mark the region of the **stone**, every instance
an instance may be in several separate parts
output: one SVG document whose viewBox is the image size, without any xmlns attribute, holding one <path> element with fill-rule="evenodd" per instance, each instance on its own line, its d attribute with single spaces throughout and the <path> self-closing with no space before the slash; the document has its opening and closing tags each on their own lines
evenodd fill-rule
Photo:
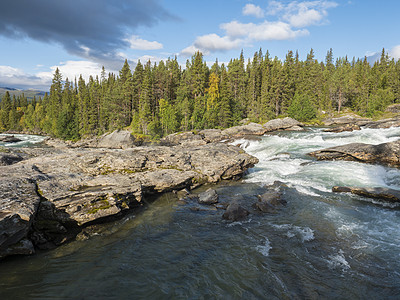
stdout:
<svg viewBox="0 0 400 300">
<path fill-rule="evenodd" d="M 240 204 L 236 201 L 232 201 L 227 207 L 226 210 L 222 216 L 223 219 L 231 221 L 240 221 L 246 218 L 249 214 L 249 213 L 246 209 L 239 205 Z"/>
<path fill-rule="evenodd" d="M 205 204 L 209 205 L 218 203 L 218 195 L 215 190 L 210 188 L 206 191 L 202 193 L 199 194 L 199 198 L 198 202 L 201 204 Z"/>
<path fill-rule="evenodd" d="M 291 128 L 297 128 L 294 126 L 302 126 L 302 124 L 296 120 L 292 118 L 288 117 L 286 117 L 282 119 L 277 119 L 271 120 L 264 124 L 263 127 L 266 131 L 267 132 L 269 132 L 279 130 L 283 130 Z"/>
<path fill-rule="evenodd" d="M 353 143 L 341 146 L 333 147 L 309 153 L 307 154 L 314 157 L 318 160 L 340 160 L 355 161 L 367 163 L 376 163 L 390 166 L 399 167 L 400 165 L 400 140 L 392 142 L 384 143 L 376 145 L 372 145 L 361 143 Z"/>
<path fill-rule="evenodd" d="M 11 174 L 5 174 L 0 172 L 0 192 L 0 251 L 0 258 L 10 255 L 17 254 L 23 254 L 20 252 L 32 252 L 30 244 L 22 241 L 26 239 L 30 230 L 41 199 L 37 194 L 36 189 L 36 185 L 30 180 L 26 178 L 21 174 L 14 174 L 18 176 Z"/>
<path fill-rule="evenodd" d="M 348 131 L 350 132 L 356 130 L 361 130 L 360 126 L 359 126 L 356 124 L 346 124 L 342 126 L 339 126 L 331 128 L 325 129 L 324 132 L 329 132 L 338 133 Z"/>
<path fill-rule="evenodd" d="M 189 132 L 175 133 L 171 134 L 165 137 L 160 140 L 160 144 L 163 145 L 169 146 L 182 145 L 191 146 L 202 145 L 206 144 L 206 140 L 205 142 L 200 134 L 195 134 L 194 132 L 188 131 Z"/>
<path fill-rule="evenodd" d="M 350 187 L 335 186 L 332 189 L 333 192 L 343 193 L 342 192 L 350 193 L 370 198 L 373 198 L 382 200 L 390 202 L 400 202 L 400 191 L 388 188 L 377 187 L 375 188 Z"/>
<path fill-rule="evenodd" d="M 222 135 L 227 136 L 231 138 L 235 138 L 242 137 L 248 135 L 264 135 L 266 131 L 264 127 L 261 125 L 257 123 L 250 123 L 246 125 L 244 125 L 236 126 L 228 128 L 222 131 Z"/>
<path fill-rule="evenodd" d="M 324 120 L 323 121 L 323 122 L 325 126 L 339 125 L 351 124 L 364 125 L 369 122 L 371 122 L 371 119 L 367 118 L 363 118 L 355 114 L 350 113 L 336 118 L 328 118 Z"/>
<path fill-rule="evenodd" d="M 258 210 L 262 212 L 269 213 L 275 213 L 277 208 L 287 203 L 286 202 L 285 200 L 281 199 L 281 193 L 278 191 L 274 190 L 270 190 L 261 195 L 258 195 L 258 202 L 255 203 L 254 207 Z"/>
<path fill-rule="evenodd" d="M 0 136 L 0 142 L 9 143 L 14 143 L 22 141 L 20 140 L 22 139 L 17 138 L 13 135 L 7 135 L 3 136 Z"/>
<path fill-rule="evenodd" d="M 107 134 L 106 134 L 100 137 L 97 143 L 97 147 L 101 148 L 118 149 L 122 149 L 131 148 L 135 146 L 135 139 L 130 132 L 131 131 L 125 130 L 117 130 L 111 133 Z"/>
<path fill-rule="evenodd" d="M 205 142 L 209 143 L 218 142 L 229 138 L 227 135 L 222 133 L 222 130 L 218 129 L 206 129 L 199 131 L 199 135 L 202 137 Z"/>
<path fill-rule="evenodd" d="M 0 152 L 0 166 L 4 166 L 14 164 L 18 162 L 23 160 L 23 159 L 20 155 L 9 153 L 4 153 Z"/>
<path fill-rule="evenodd" d="M 185 189 L 184 193 L 202 184 L 240 178 L 247 169 L 255 165 L 259 161 L 236 146 L 220 143 L 210 143 L 196 146 L 180 145 L 171 147 L 161 146 L 146 146 L 123 149 L 89 148 L 26 148 L 23 155 L 24 159 L 18 163 L 0 167 L 0 244 L 0 257 L 21 253 L 21 244 L 26 246 L 25 253 L 32 253 L 31 248 L 26 241 L 30 241 L 35 248 L 51 249 L 74 238 L 85 227 L 117 218 L 129 210 L 142 205 L 144 197 L 148 195 Z M 184 199 L 189 199 L 190 194 Z"/>
</svg>

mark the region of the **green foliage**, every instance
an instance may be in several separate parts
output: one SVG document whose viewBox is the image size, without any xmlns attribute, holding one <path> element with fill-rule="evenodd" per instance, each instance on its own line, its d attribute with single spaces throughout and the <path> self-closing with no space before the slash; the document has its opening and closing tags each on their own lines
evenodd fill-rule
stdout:
<svg viewBox="0 0 400 300">
<path fill-rule="evenodd" d="M 30 98 L 23 93 L 15 93 L 5 92 L 0 103 L 0 131 L 10 130 L 40 132 L 64 139 L 76 140 L 84 137 L 100 135 L 106 132 L 128 127 L 136 134 L 155 137 L 161 137 L 177 131 L 200 130 L 206 128 L 224 128 L 238 124 L 244 118 L 258 122 L 264 122 L 274 118 L 289 115 L 300 121 L 308 121 L 324 111 L 329 114 L 350 109 L 359 114 L 376 117 L 380 115 L 390 103 L 400 103 L 400 61 L 391 60 L 383 49 L 380 60 L 372 66 L 364 59 L 349 61 L 347 57 L 334 59 L 332 48 L 328 51 L 324 62 L 318 62 L 312 49 L 308 53 L 305 61 L 301 61 L 297 52 L 288 51 L 284 61 L 271 57 L 267 50 L 265 56 L 260 49 L 246 64 L 243 51 L 238 58 L 234 58 L 226 65 L 215 62 L 211 68 L 207 66 L 200 51 L 187 60 L 185 68 L 181 68 L 176 58 L 154 64 L 149 61 L 143 65 L 139 60 L 133 71 L 126 60 L 118 74 L 106 73 L 103 67 L 100 78 L 91 76 L 87 82 L 81 77 L 73 82 L 63 78 L 59 70 L 55 71 L 49 93 L 42 98 L 38 97 Z"/>
<path fill-rule="evenodd" d="M 288 109 L 288 112 L 289 116 L 299 121 L 303 122 L 308 121 L 316 117 L 316 110 L 312 103 L 307 95 L 302 94 L 301 96 L 297 93 L 296 93 L 291 104 Z"/>
</svg>

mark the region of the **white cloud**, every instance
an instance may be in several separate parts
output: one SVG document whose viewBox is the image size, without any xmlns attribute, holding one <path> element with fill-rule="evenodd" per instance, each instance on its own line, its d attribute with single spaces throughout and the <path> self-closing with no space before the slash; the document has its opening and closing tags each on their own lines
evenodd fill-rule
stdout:
<svg viewBox="0 0 400 300">
<path fill-rule="evenodd" d="M 87 81 L 90 76 L 100 76 L 102 68 L 100 64 L 94 62 L 86 61 L 67 61 L 65 62 L 61 62 L 60 65 L 50 67 L 51 71 L 45 72 L 40 72 L 36 74 L 37 76 L 51 80 L 57 67 L 62 75 L 63 80 L 67 79 L 67 78 L 71 81 L 75 80 L 75 78 L 79 78 L 80 74 Z"/>
<path fill-rule="evenodd" d="M 268 8 L 268 14 L 273 15 L 280 15 L 283 20 L 289 22 L 289 24 L 295 27 L 307 27 L 307 26 L 324 24 L 325 21 L 328 14 L 328 9 L 337 7 L 339 5 L 335 2 L 331 1 L 324 1 L 318 0 L 316 1 L 306 1 L 302 2 L 292 1 L 286 5 L 281 3 L 277 1 L 271 1 Z"/>
<path fill-rule="evenodd" d="M 264 10 L 260 7 L 253 4 L 246 4 L 242 11 L 243 15 L 249 16 L 252 15 L 258 18 L 263 18 L 264 16 Z"/>
<path fill-rule="evenodd" d="M 265 21 L 259 24 L 249 23 L 240 23 L 236 21 L 231 21 L 233 22 L 222 24 L 221 26 L 226 32 L 228 36 L 235 37 L 247 37 L 250 41 L 281 40 L 292 39 L 301 36 L 307 35 L 310 33 L 306 30 L 292 30 L 291 26 L 284 22 L 271 22 Z"/>
<path fill-rule="evenodd" d="M 199 51 L 206 55 L 210 54 L 208 53 L 210 52 L 204 49 L 200 49 L 193 45 L 190 46 L 186 48 L 181 51 L 180 55 L 184 56 L 189 57 L 193 55 L 197 52 Z"/>
<path fill-rule="evenodd" d="M 59 65 L 50 67 L 49 71 L 41 72 L 34 74 L 26 74 L 23 70 L 8 66 L 0 66 L 0 86 L 14 87 L 26 89 L 27 88 L 35 88 L 43 90 L 48 90 L 51 84 L 54 72 L 58 67 L 62 75 L 63 81 L 67 78 L 71 81 L 73 81 L 81 75 L 87 82 L 91 75 L 95 77 L 96 75 L 100 76 L 102 67 L 100 64 L 88 61 L 67 61 L 59 64 Z"/>
<path fill-rule="evenodd" d="M 312 25 L 321 25 L 327 22 L 328 9 L 338 6 L 336 2 L 320 0 L 314 1 L 305 1 L 301 2 L 295 1 L 288 2 L 270 1 L 267 13 L 269 15 L 276 15 L 278 20 L 274 21 L 265 20 L 259 23 L 241 23 L 235 20 L 228 23 L 221 24 L 220 27 L 226 34 L 222 36 L 214 33 L 197 37 L 194 43 L 190 46 L 182 50 L 181 54 L 188 55 L 192 55 L 197 51 L 201 51 L 206 55 L 211 52 L 220 51 L 225 51 L 250 45 L 255 41 L 286 40 L 308 35 L 311 33 L 305 28 Z M 245 15 L 253 15 L 261 18 L 265 16 L 265 11 L 258 6 L 251 4 L 247 4 L 241 12 Z"/>
<path fill-rule="evenodd" d="M 48 86 L 51 82 L 47 78 L 43 78 L 39 76 L 26 74 L 25 72 L 19 69 L 10 66 L 6 66 L 2 65 L 4 66 L 0 66 L 0 86 L 8 87 L 25 88 L 40 87 L 40 88 Z"/>
<path fill-rule="evenodd" d="M 389 55 L 390 57 L 396 59 L 394 60 L 399 60 L 400 58 L 400 45 L 398 45 L 394 47 L 389 51 Z"/>
<path fill-rule="evenodd" d="M 197 37 L 194 44 L 195 48 L 204 50 L 212 52 L 215 51 L 225 51 L 237 48 L 241 45 L 243 41 L 239 39 L 231 39 L 227 36 L 221 37 L 216 34 L 207 34 L 209 35 L 205 35 Z"/>
<path fill-rule="evenodd" d="M 125 41 L 129 42 L 130 46 L 131 49 L 142 50 L 156 50 L 164 48 L 162 47 L 164 46 L 160 43 L 156 41 L 150 41 L 142 39 L 138 36 L 136 35 L 134 35 Z"/>
</svg>

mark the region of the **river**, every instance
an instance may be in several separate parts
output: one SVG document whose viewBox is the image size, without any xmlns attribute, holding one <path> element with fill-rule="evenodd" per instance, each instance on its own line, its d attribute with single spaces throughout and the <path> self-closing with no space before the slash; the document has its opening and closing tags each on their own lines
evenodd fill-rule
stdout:
<svg viewBox="0 0 400 300">
<path fill-rule="evenodd" d="M 220 196 L 220 202 L 239 200 L 251 213 L 246 221 L 231 223 L 221 219 L 222 211 L 192 202 L 182 204 L 174 194 L 166 194 L 151 202 L 139 213 L 128 215 L 122 220 L 90 228 L 84 237 L 51 251 L 41 252 L 34 256 L 5 259 L 0 265 L 0 299 L 400 299 L 400 211 L 397 206 L 352 195 L 331 193 L 333 185 L 369 187 L 388 187 L 400 190 L 400 170 L 382 166 L 340 161 L 316 161 L 305 153 L 323 148 L 355 142 L 376 144 L 396 140 L 400 137 L 400 128 L 374 129 L 340 133 L 325 133 L 321 128 L 312 128 L 305 132 L 283 132 L 263 137 L 260 141 L 238 141 L 247 152 L 259 158 L 260 162 L 239 182 L 224 182 L 214 187 Z M 274 214 L 257 213 L 250 206 L 257 201 L 257 195 L 263 193 L 276 181 L 283 181 L 282 197 L 288 203 Z"/>
</svg>

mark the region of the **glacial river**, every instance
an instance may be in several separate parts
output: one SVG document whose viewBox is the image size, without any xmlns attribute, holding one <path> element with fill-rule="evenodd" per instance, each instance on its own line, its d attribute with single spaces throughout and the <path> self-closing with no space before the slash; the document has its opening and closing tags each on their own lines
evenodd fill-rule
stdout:
<svg viewBox="0 0 400 300">
<path fill-rule="evenodd" d="M 128 215 L 122 220 L 92 228 L 78 240 L 51 251 L 43 252 L 31 257 L 10 258 L 0 263 L 0 299 L 400 299 L 400 207 L 352 195 L 331 193 L 333 185 L 369 187 L 388 187 L 400 190 L 400 170 L 382 166 L 340 161 L 316 161 L 305 153 L 327 147 L 355 142 L 376 144 L 400 139 L 400 128 L 384 129 L 371 129 L 335 134 L 314 127 L 305 132 L 284 132 L 263 137 L 260 141 L 239 141 L 247 152 L 259 158 L 260 162 L 239 182 L 226 182 L 215 186 L 221 202 L 240 201 L 251 213 L 246 221 L 230 223 L 221 219 L 223 211 L 191 202 L 181 203 L 174 194 L 166 194 L 151 202 L 139 213 Z M 257 195 L 263 193 L 276 181 L 283 181 L 282 197 L 288 203 L 274 214 L 257 213 L 251 207 L 257 200 Z M 204 190 L 209 187 L 204 187 L 195 192 Z"/>
</svg>

